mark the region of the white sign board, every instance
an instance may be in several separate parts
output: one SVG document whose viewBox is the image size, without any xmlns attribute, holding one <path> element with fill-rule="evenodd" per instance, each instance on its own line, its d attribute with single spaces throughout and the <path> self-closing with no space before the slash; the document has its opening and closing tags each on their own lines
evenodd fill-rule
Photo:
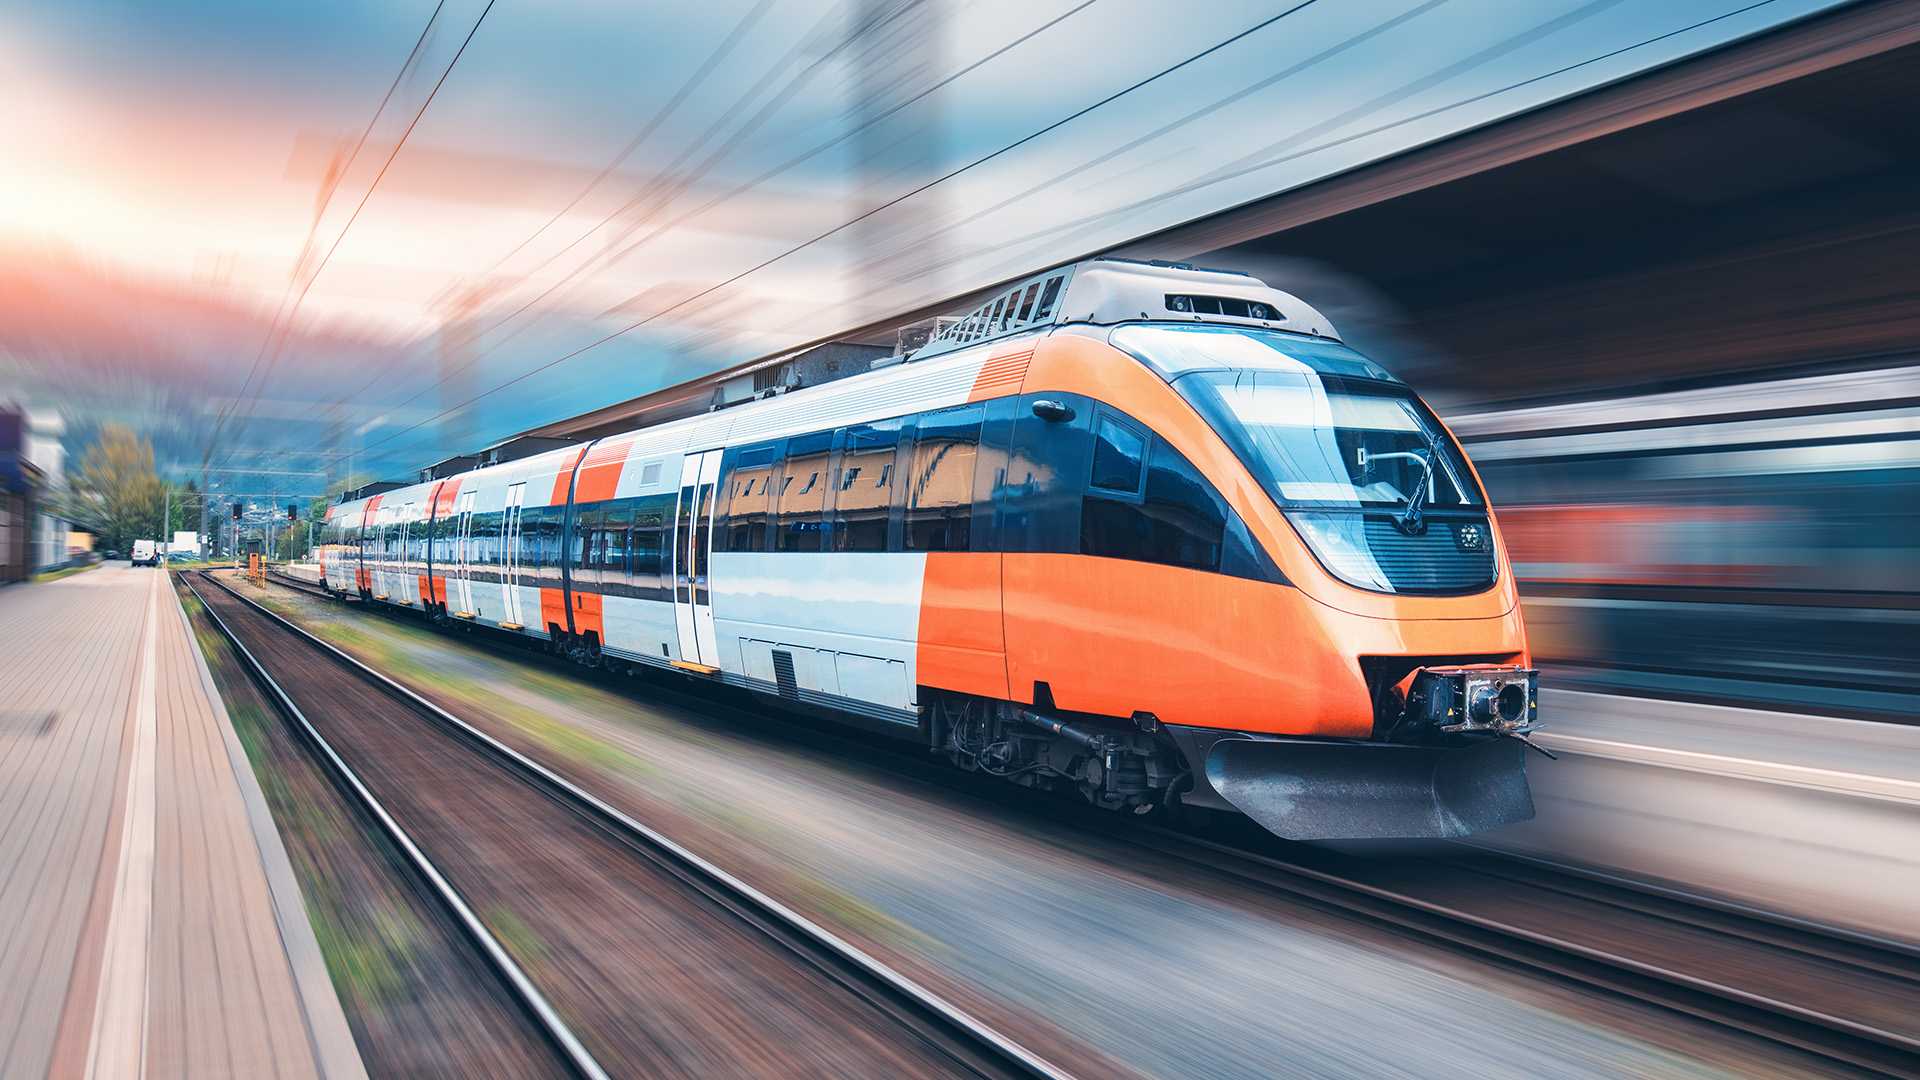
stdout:
<svg viewBox="0 0 1920 1080">
<path fill-rule="evenodd" d="M 197 532 L 191 531 L 175 531 L 168 549 L 171 553 L 189 553 L 199 555 L 199 537 Z"/>
</svg>

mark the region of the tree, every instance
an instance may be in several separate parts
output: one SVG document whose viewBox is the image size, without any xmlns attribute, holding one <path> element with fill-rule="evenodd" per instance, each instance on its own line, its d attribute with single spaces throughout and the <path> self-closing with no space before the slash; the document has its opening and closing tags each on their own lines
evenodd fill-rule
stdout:
<svg viewBox="0 0 1920 1080">
<path fill-rule="evenodd" d="M 62 509 L 67 517 L 90 528 L 107 548 L 127 551 L 136 538 L 162 539 L 162 517 L 167 485 L 156 472 L 152 443 L 121 424 L 103 425 L 96 442 L 86 450 L 82 465 L 70 483 L 70 491 Z"/>
<path fill-rule="evenodd" d="M 200 524 L 199 492 L 195 483 L 190 479 L 184 487 L 172 486 L 171 519 L 167 524 L 165 539 L 171 542 L 172 534 L 177 531 L 198 531 Z"/>
</svg>

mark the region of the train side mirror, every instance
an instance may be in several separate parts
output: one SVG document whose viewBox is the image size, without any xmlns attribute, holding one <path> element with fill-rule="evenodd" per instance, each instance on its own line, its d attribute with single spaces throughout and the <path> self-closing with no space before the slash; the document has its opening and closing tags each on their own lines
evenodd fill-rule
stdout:
<svg viewBox="0 0 1920 1080">
<path fill-rule="evenodd" d="M 1052 423 L 1071 421 L 1077 415 L 1072 408 L 1061 401 L 1050 399 L 1040 399 L 1033 402 L 1031 408 L 1034 415 L 1042 420 Z"/>
</svg>

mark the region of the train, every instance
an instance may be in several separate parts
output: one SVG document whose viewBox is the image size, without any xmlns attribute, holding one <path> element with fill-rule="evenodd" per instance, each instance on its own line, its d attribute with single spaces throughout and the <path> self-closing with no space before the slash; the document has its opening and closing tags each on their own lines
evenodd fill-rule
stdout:
<svg viewBox="0 0 1920 1080">
<path fill-rule="evenodd" d="M 1432 410 L 1390 371 L 1343 343 L 1330 321 L 1303 300 L 1241 273 L 1108 258 L 1080 262 L 1023 280 L 946 325 L 921 348 L 851 375 L 405 487 L 330 506 L 318 555 L 329 591 L 533 639 L 582 662 L 631 672 L 651 667 L 742 688 L 946 755 L 957 765 L 1131 814 L 1197 808 L 1243 814 L 1283 838 L 1312 841 L 1460 837 L 1533 816 L 1525 753 L 1538 719 L 1538 678 L 1498 524 L 1473 465 Z"/>
</svg>

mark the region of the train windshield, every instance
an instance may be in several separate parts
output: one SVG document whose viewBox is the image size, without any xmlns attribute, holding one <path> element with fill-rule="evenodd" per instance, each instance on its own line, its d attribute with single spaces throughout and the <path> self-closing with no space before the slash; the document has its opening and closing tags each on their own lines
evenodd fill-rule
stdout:
<svg viewBox="0 0 1920 1080">
<path fill-rule="evenodd" d="M 1415 504 L 1432 511 L 1478 507 L 1483 503 L 1462 455 L 1426 407 L 1409 390 L 1360 354 L 1337 344 L 1266 331 L 1226 327 L 1143 325 L 1117 328 L 1113 342 L 1152 365 L 1204 416 L 1281 507 L 1322 509 L 1403 508 Z"/>
</svg>

